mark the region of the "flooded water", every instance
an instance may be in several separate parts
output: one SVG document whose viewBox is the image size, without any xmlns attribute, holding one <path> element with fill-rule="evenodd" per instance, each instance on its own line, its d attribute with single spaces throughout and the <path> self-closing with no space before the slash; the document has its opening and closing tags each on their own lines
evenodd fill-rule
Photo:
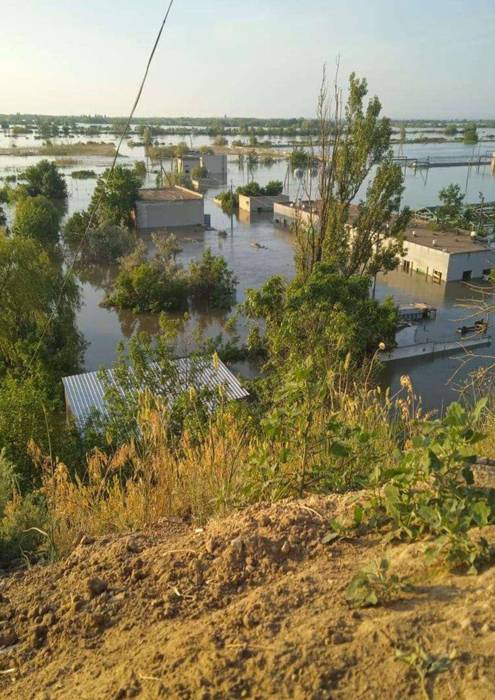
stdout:
<svg viewBox="0 0 495 700">
<path fill-rule="evenodd" d="M 290 277 L 293 273 L 293 239 L 289 231 L 274 227 L 271 215 L 258 215 L 250 221 L 244 216 L 229 218 L 212 200 L 224 186 L 205 193 L 205 213 L 210 214 L 213 230 L 193 234 L 178 230 L 176 234 L 182 247 L 180 261 L 187 265 L 189 260 L 200 257 L 207 246 L 216 254 L 222 254 L 238 278 L 237 300 L 242 302 L 247 288 L 258 287 L 272 275 L 279 274 Z M 138 330 L 157 331 L 157 316 L 139 315 L 102 308 L 101 303 L 115 273 L 115 269 L 104 267 L 83 270 L 79 274 L 82 293 L 82 304 L 78 316 L 78 324 L 88 343 L 85 359 L 86 369 L 91 370 L 110 365 L 114 359 L 118 341 L 126 341 Z M 412 277 L 398 271 L 378 279 L 377 297 L 393 296 L 400 303 L 420 301 L 432 304 L 438 308 L 437 321 L 426 328 L 432 339 L 454 337 L 460 318 L 467 313 L 457 305 L 473 296 L 473 291 L 460 284 L 436 285 L 418 275 Z M 406 168 L 404 203 L 414 208 L 438 204 L 438 191 L 450 183 L 459 184 L 466 195 L 466 202 L 477 202 L 481 191 L 487 201 L 495 201 L 495 179 L 488 168 L 450 167 L 415 172 Z M 440 357 L 433 360 L 421 360 L 391 365 L 386 370 L 385 378 L 395 390 L 401 374 L 410 374 L 427 407 L 440 407 L 456 397 L 455 384 L 448 382 L 459 365 L 459 358 Z M 250 171 L 240 166 L 237 157 L 229 157 L 227 183 L 235 188 L 253 178 L 262 185 L 271 180 L 281 180 L 287 183 L 291 197 L 304 196 L 306 185 L 288 171 L 286 161 L 277 161 L 270 166 L 259 166 Z M 96 180 L 75 180 L 69 175 L 73 170 L 92 169 L 99 175 L 111 163 L 108 157 L 77 157 L 62 170 L 66 176 L 69 195 L 67 215 L 87 207 Z M 475 147 L 457 143 L 427 144 L 406 144 L 401 151 L 404 155 L 420 157 L 440 155 L 471 155 L 494 150 L 494 145 L 483 141 Z M 224 330 L 229 314 L 208 315 L 193 313 L 181 335 L 181 348 L 185 353 L 193 344 L 193 331 L 199 327 L 206 336 L 213 336 Z M 0 156 L 0 176 L 18 173 L 41 157 Z M 135 160 L 145 160 L 143 148 L 124 145 L 122 162 L 131 164 Z M 18 147 L 40 144 L 31 135 L 14 140 Z M 208 137 L 195 137 L 193 147 L 212 143 Z M 189 140 L 182 137 L 162 137 L 160 141 L 167 143 Z M 1 134 L 0 147 L 11 145 L 13 139 Z M 148 174 L 148 186 L 154 186 L 155 173 Z M 111 136 L 88 138 L 110 142 Z M 227 230 L 227 237 L 219 237 L 217 230 Z M 458 377 L 458 381 L 468 373 L 465 367 Z M 481 364 L 486 360 L 475 360 L 471 367 Z M 242 337 L 242 322 L 239 330 Z"/>
</svg>

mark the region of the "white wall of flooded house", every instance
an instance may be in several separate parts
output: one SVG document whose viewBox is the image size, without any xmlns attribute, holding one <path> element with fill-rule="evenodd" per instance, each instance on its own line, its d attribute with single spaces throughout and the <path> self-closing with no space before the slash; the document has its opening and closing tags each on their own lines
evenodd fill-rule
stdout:
<svg viewBox="0 0 495 700">
<path fill-rule="evenodd" d="M 150 202 L 138 201 L 136 205 L 137 223 L 137 228 L 142 229 L 167 227 L 180 227 L 204 225 L 204 202 L 201 197 L 196 200 L 166 201 Z"/>
</svg>

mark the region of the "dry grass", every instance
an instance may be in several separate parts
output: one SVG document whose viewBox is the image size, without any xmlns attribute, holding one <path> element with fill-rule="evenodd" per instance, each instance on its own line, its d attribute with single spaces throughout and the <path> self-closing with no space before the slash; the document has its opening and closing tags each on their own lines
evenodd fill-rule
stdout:
<svg viewBox="0 0 495 700">
<path fill-rule="evenodd" d="M 332 404 L 314 412 L 309 432 L 303 436 L 297 430 L 275 437 L 265 435 L 253 419 L 237 412 L 234 407 L 219 411 L 204 428 L 200 436 L 184 432 L 178 443 L 171 441 L 167 412 L 152 408 L 143 394 L 139 418 L 141 437 L 139 443 L 131 441 L 109 455 L 97 450 L 89 455 L 84 477 L 73 477 L 66 465 L 37 457 L 43 472 L 43 491 L 46 498 L 50 531 L 56 551 L 62 553 L 69 551 L 82 534 L 97 535 L 142 529 L 164 517 L 187 517 L 202 524 L 213 515 L 223 515 L 245 504 L 262 500 L 271 501 L 300 493 L 301 469 L 309 474 L 303 492 L 332 490 L 332 478 L 338 490 L 370 474 L 376 464 L 385 465 L 392 457 L 395 448 L 412 434 L 415 422 L 421 414 L 408 381 L 404 380 L 404 398 L 392 399 L 377 389 L 357 392 L 350 386 L 335 386 Z M 371 436 L 370 441 L 349 440 L 350 455 L 340 457 L 333 454 L 331 440 L 321 440 L 326 425 L 336 417 L 347 431 L 359 428 Z M 327 473 L 325 485 L 310 475 L 321 471 L 321 465 L 326 465 Z M 398 419 L 391 419 L 391 412 L 398 407 Z"/>
</svg>

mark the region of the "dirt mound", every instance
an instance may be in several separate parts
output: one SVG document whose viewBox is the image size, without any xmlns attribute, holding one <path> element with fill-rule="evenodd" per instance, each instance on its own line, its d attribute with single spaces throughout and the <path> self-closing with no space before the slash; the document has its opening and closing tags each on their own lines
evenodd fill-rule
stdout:
<svg viewBox="0 0 495 700">
<path fill-rule="evenodd" d="M 481 699 L 495 696 L 495 568 L 473 578 L 440 574 L 425 586 L 425 563 L 417 544 L 386 549 L 395 572 L 412 577 L 416 584 L 397 601 L 376 609 L 352 610 L 345 601 L 344 590 L 350 578 L 369 561 L 383 556 L 385 548 L 375 536 L 322 544 L 330 518 L 339 517 L 352 507 L 352 497 L 333 496 L 254 507 L 199 529 L 180 522 L 162 521 L 149 532 L 92 540 L 85 536 L 66 561 L 13 574 L 0 582 L 0 695 L 6 698 L 196 698 L 207 700 L 230 698 L 377 698 L 420 697 Z"/>
</svg>

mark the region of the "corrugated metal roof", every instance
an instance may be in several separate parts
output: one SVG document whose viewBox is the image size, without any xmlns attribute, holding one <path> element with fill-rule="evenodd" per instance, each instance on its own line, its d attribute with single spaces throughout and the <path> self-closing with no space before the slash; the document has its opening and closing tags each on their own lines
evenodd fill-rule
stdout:
<svg viewBox="0 0 495 700">
<path fill-rule="evenodd" d="M 246 398 L 250 395 L 241 385 L 233 373 L 219 360 L 214 364 L 211 358 L 180 358 L 171 362 L 176 375 L 169 379 L 170 386 L 162 388 L 164 395 L 175 395 L 184 392 L 193 387 L 199 390 L 205 388 L 215 391 L 222 388 L 225 393 L 225 398 L 230 401 Z M 114 370 L 109 369 L 102 372 L 92 372 L 66 377 L 62 379 L 64 387 L 67 405 L 74 417 L 79 430 L 83 428 L 92 412 L 96 410 L 103 415 L 107 414 L 105 396 L 108 385 L 113 385 L 124 397 L 126 392 L 116 378 Z M 161 379 L 160 366 L 156 363 L 149 364 L 150 378 L 156 381 Z M 135 387 L 134 391 L 145 388 L 145 384 Z M 133 371 L 129 367 L 129 378 L 133 377 Z"/>
</svg>

